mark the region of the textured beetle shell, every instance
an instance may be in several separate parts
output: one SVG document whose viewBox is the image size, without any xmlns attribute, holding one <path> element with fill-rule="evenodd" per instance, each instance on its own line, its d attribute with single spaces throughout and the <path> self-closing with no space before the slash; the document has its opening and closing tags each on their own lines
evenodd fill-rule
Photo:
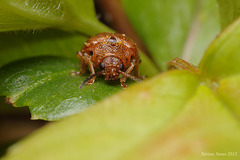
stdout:
<svg viewBox="0 0 240 160">
<path fill-rule="evenodd" d="M 85 43 L 81 51 L 83 54 L 86 53 L 90 55 L 95 68 L 99 69 L 100 64 L 103 60 L 104 58 L 109 57 L 115 57 L 119 58 L 122 62 L 124 66 L 124 68 L 128 68 L 131 64 L 131 59 L 139 59 L 138 51 L 136 45 L 131 39 L 127 38 L 124 34 L 114 33 L 102 33 L 92 37 L 86 42 Z"/>
</svg>

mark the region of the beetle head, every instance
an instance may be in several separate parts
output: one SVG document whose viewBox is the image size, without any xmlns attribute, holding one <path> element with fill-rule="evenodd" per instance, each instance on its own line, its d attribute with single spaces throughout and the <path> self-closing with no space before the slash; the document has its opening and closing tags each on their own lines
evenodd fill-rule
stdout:
<svg viewBox="0 0 240 160">
<path fill-rule="evenodd" d="M 141 80 L 134 76 L 124 72 L 124 66 L 120 59 L 115 57 L 107 57 L 103 59 L 103 60 L 100 64 L 99 69 L 100 67 L 100 71 L 97 72 L 91 75 L 84 80 L 80 86 L 80 89 L 91 79 L 100 75 L 104 75 L 105 76 L 105 80 L 117 80 L 117 79 L 120 73 L 121 74 L 133 80 L 138 81 L 140 82 Z"/>
<path fill-rule="evenodd" d="M 120 59 L 116 57 L 108 57 L 104 58 L 102 62 L 101 62 L 99 67 L 102 71 L 102 73 L 105 77 L 105 80 L 116 80 L 118 78 L 119 74 L 119 70 L 123 70 L 124 68 L 124 67 Z"/>
</svg>

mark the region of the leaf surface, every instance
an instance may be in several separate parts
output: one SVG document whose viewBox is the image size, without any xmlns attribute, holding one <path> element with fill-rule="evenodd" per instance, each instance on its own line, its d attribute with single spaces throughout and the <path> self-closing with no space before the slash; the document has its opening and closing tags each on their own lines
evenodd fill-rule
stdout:
<svg viewBox="0 0 240 160">
<path fill-rule="evenodd" d="M 205 82 L 214 90 L 215 90 L 219 97 L 222 98 L 222 102 L 227 106 L 239 117 L 240 113 L 239 105 L 240 103 L 237 97 L 240 95 L 239 88 L 240 81 L 239 76 L 240 71 L 239 64 L 240 63 L 239 48 L 240 25 L 240 19 L 238 19 L 225 29 L 212 43 L 206 52 L 200 64 L 200 74 Z"/>
<path fill-rule="evenodd" d="M 202 76 L 213 80 L 214 81 L 230 76 L 239 74 L 240 70 L 240 67 L 238 67 L 240 60 L 239 50 L 240 32 L 239 28 L 240 26 L 240 21 L 239 19 L 236 21 L 223 31 L 220 36 L 216 38 L 216 40 L 212 42 L 212 43 L 206 52 L 199 66 L 200 70 Z"/>
<path fill-rule="evenodd" d="M 54 29 L 47 30 L 43 30 L 35 32 L 36 33 L 30 32 L 31 33 L 24 32 L 12 33 L 14 32 L 6 33 L 2 33 L 0 36 L 0 67 L 11 62 L 21 59 L 40 56 L 60 56 L 70 58 L 76 58 L 76 52 L 81 49 L 84 43 L 88 38 L 88 37 L 81 35 L 66 32 Z"/>
<path fill-rule="evenodd" d="M 101 79 L 97 80 L 96 84 L 89 86 L 84 86 L 80 91 L 79 86 L 83 80 L 85 80 L 88 75 L 80 76 L 72 76 L 70 72 L 79 70 L 77 66 L 76 60 L 71 60 L 63 58 L 51 57 L 42 57 L 40 58 L 36 58 L 20 61 L 16 64 L 12 63 L 4 67 L 0 71 L 0 81 L 1 83 L 0 87 L 1 95 L 7 95 L 9 102 L 18 107 L 29 106 L 32 115 L 32 119 L 56 120 L 73 114 L 84 110 L 88 106 L 103 98 L 108 96 L 121 89 L 121 85 L 110 85 L 106 83 Z"/>
<path fill-rule="evenodd" d="M 31 1 L 27 0 L 1 0 L 0 13 L 0 31 L 12 31 L 16 30 L 37 29 L 53 27 L 62 29 L 78 31 L 87 35 L 91 35 L 106 31 L 113 31 L 98 21 L 95 14 L 93 0 L 86 1 L 82 0 L 71 0 L 73 1 L 55 0 L 50 1 L 44 0 L 35 0 Z"/>
</svg>

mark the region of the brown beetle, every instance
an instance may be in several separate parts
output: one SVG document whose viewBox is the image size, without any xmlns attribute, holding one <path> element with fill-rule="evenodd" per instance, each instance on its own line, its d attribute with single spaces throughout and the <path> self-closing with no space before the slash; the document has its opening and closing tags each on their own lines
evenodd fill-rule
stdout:
<svg viewBox="0 0 240 160">
<path fill-rule="evenodd" d="M 132 79 L 136 81 L 140 81 L 141 76 L 139 76 L 138 71 L 139 65 L 141 61 L 139 57 L 138 51 L 135 43 L 130 39 L 123 34 L 115 33 L 101 33 L 94 36 L 89 39 L 84 45 L 81 50 L 77 52 L 77 56 L 81 62 L 81 68 L 80 72 L 73 73 L 74 75 L 79 74 L 83 74 L 86 70 L 87 64 L 91 73 L 89 77 L 79 85 L 81 89 L 85 83 L 89 84 L 93 84 L 97 75 L 104 75 L 106 80 L 117 80 L 120 74 L 123 76 L 120 79 L 121 86 L 125 88 L 127 87 L 125 83 L 127 77 Z M 94 72 L 96 68 L 97 72 Z M 130 73 L 133 72 L 133 75 Z"/>
</svg>

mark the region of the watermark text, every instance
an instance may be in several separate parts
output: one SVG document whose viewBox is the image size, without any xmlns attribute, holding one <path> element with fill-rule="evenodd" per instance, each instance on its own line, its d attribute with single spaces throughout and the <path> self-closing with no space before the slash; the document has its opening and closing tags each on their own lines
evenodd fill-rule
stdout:
<svg viewBox="0 0 240 160">
<path fill-rule="evenodd" d="M 212 157 L 210 156 L 215 157 L 237 157 L 238 156 L 238 152 L 201 152 L 201 156 L 205 156 Z"/>
</svg>

